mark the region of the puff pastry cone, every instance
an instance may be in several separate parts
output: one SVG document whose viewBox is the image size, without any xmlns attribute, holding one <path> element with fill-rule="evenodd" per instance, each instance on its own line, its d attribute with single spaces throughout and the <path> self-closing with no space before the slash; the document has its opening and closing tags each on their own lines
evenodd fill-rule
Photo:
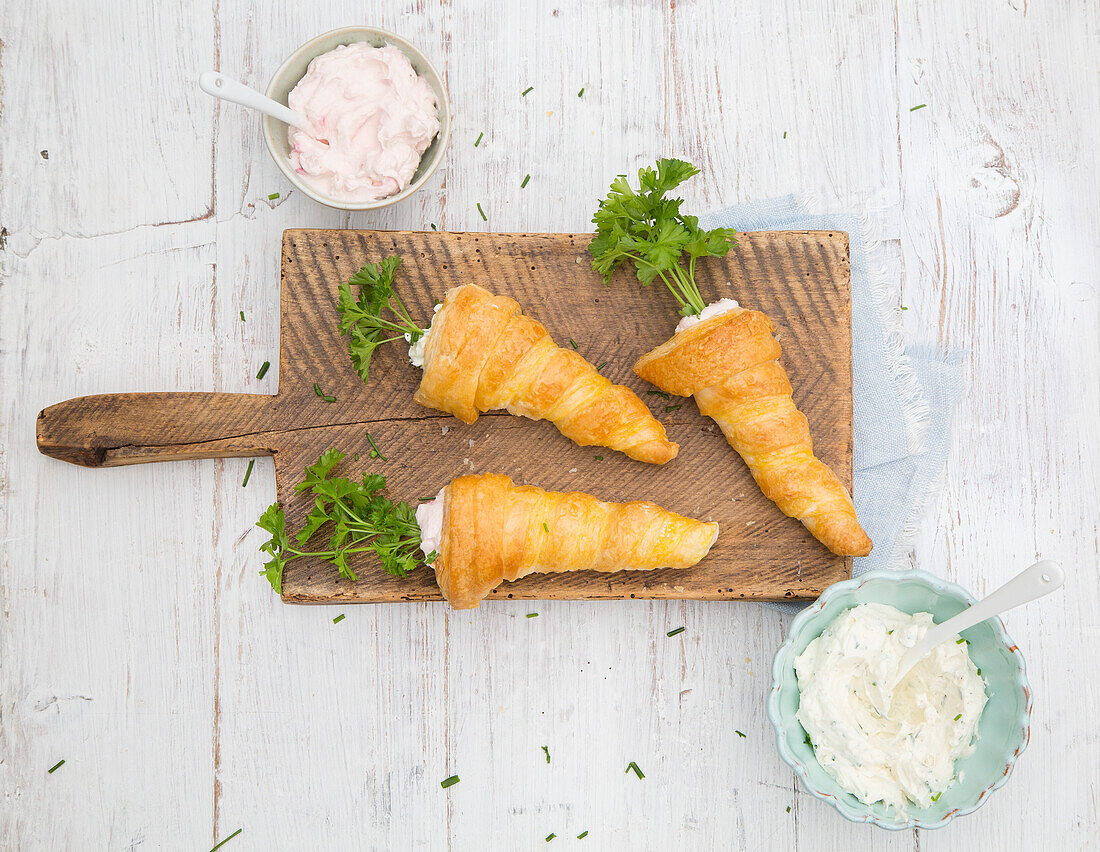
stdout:
<svg viewBox="0 0 1100 852">
<path fill-rule="evenodd" d="M 496 295 L 469 283 L 449 290 L 432 323 L 423 345 L 423 377 L 414 398 L 421 405 L 448 412 L 470 425 L 483 412 L 499 409 L 536 420 L 551 420 L 563 435 L 581 446 L 599 445 L 620 451 L 633 459 L 661 465 L 676 457 L 679 446 L 668 440 L 663 426 L 654 418 L 645 404 L 627 387 L 611 383 L 578 353 L 558 347 L 540 323 L 522 314 L 519 304 L 512 298 Z"/>
<path fill-rule="evenodd" d="M 549 492 L 535 487 L 515 485 L 509 477 L 495 473 L 457 477 L 439 493 L 442 501 L 442 525 L 433 567 L 443 596 L 455 609 L 475 609 L 488 593 L 505 580 L 512 581 L 530 574 L 587 570 L 602 572 L 691 567 L 705 557 L 718 536 L 718 525 L 685 518 L 649 502 L 607 503 L 581 492 Z M 426 507 L 418 507 L 417 520 L 425 528 Z M 429 536 L 421 547 L 436 546 Z"/>
<path fill-rule="evenodd" d="M 676 333 L 670 340 L 643 356 L 634 367 L 636 374 L 672 395 L 694 396 L 701 413 L 716 420 L 730 445 L 742 456 L 763 493 L 787 515 L 801 521 L 814 536 L 837 555 L 863 556 L 870 552 L 873 544 L 858 522 L 850 494 L 831 469 L 815 457 L 807 419 L 793 404 L 791 383 L 779 361 L 781 350 L 770 319 L 763 313 L 738 307 L 711 317 Z"/>
</svg>

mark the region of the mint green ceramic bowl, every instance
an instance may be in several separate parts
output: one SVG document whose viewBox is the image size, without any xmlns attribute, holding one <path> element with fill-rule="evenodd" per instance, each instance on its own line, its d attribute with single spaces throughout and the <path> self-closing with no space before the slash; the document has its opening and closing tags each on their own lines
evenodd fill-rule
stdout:
<svg viewBox="0 0 1100 852">
<path fill-rule="evenodd" d="M 937 623 L 955 615 L 976 600 L 962 588 L 919 570 L 903 571 L 875 571 L 829 586 L 816 602 L 796 616 L 773 664 L 773 683 L 767 706 L 768 717 L 774 726 L 780 757 L 793 768 L 805 789 L 833 806 L 846 818 L 892 830 L 943 827 L 955 817 L 971 813 L 1007 781 L 1015 762 L 1028 743 L 1032 699 L 1022 656 L 998 619 L 990 619 L 964 632 L 972 660 L 981 670 L 989 698 L 980 719 L 975 752 L 955 765 L 961 779 L 951 785 L 929 809 L 910 808 L 905 815 L 880 803 L 868 806 L 847 792 L 820 766 L 796 716 L 800 697 L 793 663 L 807 645 L 843 612 L 861 603 L 876 602 L 891 605 L 907 613 L 929 611 Z"/>
<path fill-rule="evenodd" d="M 410 183 L 397 193 L 375 201 L 353 202 L 334 199 L 324 195 L 302 180 L 291 165 L 289 158 L 290 150 L 286 125 L 267 115 L 261 117 L 264 141 L 275 163 L 291 183 L 305 195 L 326 206 L 349 211 L 375 210 L 394 204 L 414 194 L 435 171 L 442 161 L 450 136 L 450 110 L 449 101 L 442 77 L 424 53 L 406 40 L 389 31 L 367 26 L 350 26 L 329 31 L 310 40 L 293 52 L 275 72 L 266 90 L 267 97 L 285 105 L 289 94 L 306 73 L 309 64 L 313 59 L 342 45 L 365 41 L 376 47 L 393 44 L 406 55 L 415 71 L 427 81 L 436 96 L 440 130 L 423 155 Z"/>
</svg>

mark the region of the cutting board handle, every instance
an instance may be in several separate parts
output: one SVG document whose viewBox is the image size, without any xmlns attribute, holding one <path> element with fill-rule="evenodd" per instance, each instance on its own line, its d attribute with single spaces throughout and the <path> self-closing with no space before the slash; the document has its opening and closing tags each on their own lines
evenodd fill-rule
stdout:
<svg viewBox="0 0 1100 852">
<path fill-rule="evenodd" d="M 240 457 L 272 454 L 278 449 L 271 444 L 277 420 L 273 395 L 194 392 L 190 393 L 127 393 L 79 397 L 48 407 L 39 413 L 36 430 L 37 446 L 43 454 L 75 464 L 92 467 L 111 466 L 159 461 L 222 457 Z"/>
</svg>

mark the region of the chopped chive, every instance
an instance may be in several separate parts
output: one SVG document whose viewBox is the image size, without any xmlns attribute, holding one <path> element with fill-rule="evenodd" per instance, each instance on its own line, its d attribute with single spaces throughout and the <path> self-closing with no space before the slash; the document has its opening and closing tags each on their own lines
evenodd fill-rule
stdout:
<svg viewBox="0 0 1100 852">
<path fill-rule="evenodd" d="M 791 806 L 787 806 L 786 809 L 786 813 L 788 813 L 788 815 L 791 811 Z"/>
<path fill-rule="evenodd" d="M 961 638 L 956 641 L 957 646 L 963 644 L 966 640 L 962 638 Z"/>
<path fill-rule="evenodd" d="M 526 618 L 531 619 L 539 616 L 539 612 L 534 612 L 532 613 L 528 613 L 526 614 Z"/>
<path fill-rule="evenodd" d="M 273 200 L 278 200 L 280 197 L 280 193 L 276 192 L 268 195 L 268 200 L 275 201 Z"/>
<path fill-rule="evenodd" d="M 485 132 L 481 132 L 475 141 L 474 146 L 478 147 L 483 138 Z"/>
<path fill-rule="evenodd" d="M 47 770 L 48 774 L 52 774 L 56 770 L 62 766 L 67 760 L 63 759 Z"/>
<path fill-rule="evenodd" d="M 577 345 L 574 340 L 570 337 L 569 342 L 573 349 L 575 350 L 577 349 Z"/>
<path fill-rule="evenodd" d="M 237 830 L 221 841 L 214 846 L 209 852 L 214 852 L 230 840 L 240 834 L 243 830 L 243 828 L 238 828 Z"/>
<path fill-rule="evenodd" d="M 551 760 L 549 751 L 548 746 L 544 745 L 541 748 L 545 754 L 546 764 L 550 764 Z"/>
<path fill-rule="evenodd" d="M 931 801 L 936 802 L 934 801 L 939 801 L 938 800 L 942 794 L 942 790 L 941 793 L 937 793 L 937 794 L 931 797 Z"/>
<path fill-rule="evenodd" d="M 954 721 L 959 721 L 961 718 L 962 714 L 960 713 L 955 716 L 953 720 Z"/>
<path fill-rule="evenodd" d="M 664 407 L 665 412 L 667 413 L 676 411 L 682 408 L 682 404 L 676 404 L 670 405 Z"/>
<path fill-rule="evenodd" d="M 684 632 L 686 629 L 686 627 L 682 626 L 665 633 L 667 637 L 672 637 Z"/>
<path fill-rule="evenodd" d="M 893 635 L 891 634 L 895 631 L 892 629 L 888 631 L 888 635 Z"/>
<path fill-rule="evenodd" d="M 339 614 L 339 615 L 333 618 L 333 623 L 336 624 L 345 619 L 345 614 Z"/>
<path fill-rule="evenodd" d="M 528 173 L 525 177 L 521 183 L 521 189 L 526 187 L 530 179 L 531 175 Z"/>
<path fill-rule="evenodd" d="M 603 362 L 596 366 L 597 373 L 598 372 L 602 371 L 603 368 L 606 367 L 608 362 Z"/>
<path fill-rule="evenodd" d="M 458 775 L 453 775 L 440 782 L 440 786 L 445 789 L 458 783 L 459 783 L 460 779 Z"/>
<path fill-rule="evenodd" d="M 644 779 L 645 775 L 637 764 L 632 760 L 628 765 L 625 771 L 627 773 L 633 770 L 639 779 Z"/>
<path fill-rule="evenodd" d="M 588 829 L 577 835 L 577 839 L 583 839 L 589 834 Z M 583 93 L 583 88 L 582 91 Z"/>
<path fill-rule="evenodd" d="M 805 744 L 813 749 L 813 744 L 811 740 L 810 735 L 806 732 L 804 739 Z"/>
<path fill-rule="evenodd" d="M 977 669 L 977 674 L 980 678 L 981 677 L 982 671 L 980 667 L 978 668 Z"/>
<path fill-rule="evenodd" d="M 430 497 L 426 498 L 418 498 L 418 502 L 430 502 L 437 498 L 434 497 Z"/>
<path fill-rule="evenodd" d="M 382 454 L 374 440 L 369 433 L 366 433 L 366 437 L 372 448 L 371 458 L 378 458 L 383 461 L 387 461 L 386 457 L 382 455 Z"/>
<path fill-rule="evenodd" d="M 739 737 L 743 738 L 747 738 L 747 735 L 741 731 L 735 729 L 735 732 Z"/>
<path fill-rule="evenodd" d="M 248 483 L 250 476 L 254 466 L 254 459 L 251 459 L 248 464 L 244 478 L 242 482 L 242 487 L 246 487 Z"/>
<path fill-rule="evenodd" d="M 910 108 L 910 112 L 918 110 L 927 106 L 927 104 L 920 104 L 918 105 Z"/>
<path fill-rule="evenodd" d="M 585 87 L 582 86 L 577 95 L 578 98 L 582 97 L 585 91 Z"/>
<path fill-rule="evenodd" d="M 594 457 L 596 461 L 602 461 L 604 460 L 604 456 L 600 455 L 595 455 Z"/>
<path fill-rule="evenodd" d="M 646 395 L 654 395 L 667 400 L 671 400 L 671 395 L 665 392 L 658 390 L 648 390 Z"/>
<path fill-rule="evenodd" d="M 438 230 L 436 224 L 434 223 L 430 223 L 430 226 L 433 231 L 437 231 Z"/>
<path fill-rule="evenodd" d="M 239 312 L 240 319 L 243 323 L 245 320 L 245 316 L 243 310 Z"/>
<path fill-rule="evenodd" d="M 555 839 L 556 835 L 555 833 L 551 833 L 545 838 L 545 842 L 549 842 Z"/>
<path fill-rule="evenodd" d="M 360 455 L 357 451 L 353 456 L 353 460 L 355 461 L 359 461 Z"/>
<path fill-rule="evenodd" d="M 330 395 L 326 395 L 320 387 L 318 383 L 315 382 L 313 386 L 316 396 L 322 399 L 326 402 L 331 403 L 336 402 L 336 398 Z"/>
<path fill-rule="evenodd" d="M 544 530 L 549 533 L 550 530 L 547 523 L 543 521 L 542 527 L 543 525 Z"/>
<path fill-rule="evenodd" d="M 270 361 L 265 361 L 261 366 L 256 376 L 257 379 L 263 379 L 267 372 L 270 366 Z"/>
<path fill-rule="evenodd" d="M 900 309 L 904 311 L 907 311 L 909 307 L 905 306 L 901 306 Z"/>
<path fill-rule="evenodd" d="M 783 139 L 786 139 L 787 137 L 787 131 L 784 131 L 783 135 Z"/>
<path fill-rule="evenodd" d="M 524 97 L 532 91 L 534 87 L 533 86 L 529 86 L 528 88 L 524 90 L 521 94 L 522 97 Z"/>
<path fill-rule="evenodd" d="M 483 221 L 487 221 L 487 217 L 479 201 L 476 205 L 478 211 Z"/>
</svg>

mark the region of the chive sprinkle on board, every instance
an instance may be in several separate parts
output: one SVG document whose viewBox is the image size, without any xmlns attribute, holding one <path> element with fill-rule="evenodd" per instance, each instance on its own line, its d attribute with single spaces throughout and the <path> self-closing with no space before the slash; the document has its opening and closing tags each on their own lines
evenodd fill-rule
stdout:
<svg viewBox="0 0 1100 852">
<path fill-rule="evenodd" d="M 961 719 L 962 715 L 961 713 L 955 716 L 953 721 L 958 721 Z"/>
<path fill-rule="evenodd" d="M 366 437 L 372 448 L 370 455 L 371 458 L 378 458 L 383 461 L 387 461 L 386 457 L 382 455 L 380 450 L 372 437 L 369 433 L 366 433 Z"/>
<path fill-rule="evenodd" d="M 918 110 L 926 107 L 928 105 L 926 104 L 920 104 L 910 108 L 910 112 Z"/>
<path fill-rule="evenodd" d="M 345 619 L 346 615 L 344 614 L 339 614 L 339 615 L 333 618 L 333 623 L 336 624 Z"/>
<path fill-rule="evenodd" d="M 533 612 L 531 613 L 527 613 L 525 617 L 529 619 L 539 617 L 539 612 Z"/>
<path fill-rule="evenodd" d="M 631 761 L 628 765 L 625 771 L 627 774 L 631 771 L 635 772 L 635 773 L 639 779 L 644 779 L 645 775 L 635 761 Z"/>
<path fill-rule="evenodd" d="M 551 763 L 551 759 L 549 750 L 548 746 L 544 745 L 540 747 L 544 753 L 547 765 Z"/>
<path fill-rule="evenodd" d="M 57 763 L 53 766 L 48 769 L 48 774 L 51 774 L 63 765 L 66 761 L 64 758 Z"/>
<path fill-rule="evenodd" d="M 242 482 L 242 487 L 246 487 L 247 485 L 254 466 L 255 460 L 251 459 L 248 464 L 244 478 Z"/>
<path fill-rule="evenodd" d="M 667 637 L 673 637 L 682 633 L 686 631 L 686 627 L 682 626 L 665 633 Z"/>
<path fill-rule="evenodd" d="M 550 528 L 546 522 L 542 522 L 544 523 L 542 525 L 544 530 L 548 533 L 550 532 Z"/>
<path fill-rule="evenodd" d="M 608 362 L 603 362 L 596 366 L 596 370 L 597 372 L 601 372 L 603 368 L 607 366 Z"/>
<path fill-rule="evenodd" d="M 522 97 L 526 97 L 533 89 L 534 88 L 533 86 L 529 86 L 528 88 L 524 90 L 521 94 Z"/>
<path fill-rule="evenodd" d="M 529 181 L 531 176 L 530 174 L 526 174 L 526 175 L 522 182 L 521 183 L 521 189 L 526 187 Z"/>
<path fill-rule="evenodd" d="M 787 806 L 786 809 L 786 813 L 790 813 L 792 809 L 791 810 L 791 806 Z"/>
<path fill-rule="evenodd" d="M 243 323 L 245 320 L 245 315 L 243 311 L 243 310 L 239 312 L 240 319 Z"/>
<path fill-rule="evenodd" d="M 549 842 L 556 838 L 556 834 L 554 833 L 550 833 L 545 839 L 546 842 Z"/>
<path fill-rule="evenodd" d="M 956 641 L 957 646 L 963 644 L 966 640 L 962 638 L 961 638 Z"/>
<path fill-rule="evenodd" d="M 459 783 L 460 779 L 458 775 L 453 775 L 440 782 L 440 786 L 445 789 L 458 783 Z"/>
<path fill-rule="evenodd" d="M 604 460 L 604 456 L 600 455 L 595 455 L 594 457 L 596 461 L 602 461 Z"/>
<path fill-rule="evenodd" d="M 487 221 L 487 217 L 479 201 L 476 205 L 478 211 L 483 221 Z"/>
<path fill-rule="evenodd" d="M 477 147 L 479 146 L 483 138 L 484 134 L 483 130 L 479 135 L 475 141 L 474 146 Z"/>
<path fill-rule="evenodd" d="M 787 131 L 784 131 L 783 135 L 783 139 L 786 139 L 787 137 Z"/>
<path fill-rule="evenodd" d="M 315 382 L 313 386 L 316 396 L 329 403 L 333 403 L 336 402 L 336 398 L 330 395 L 326 395 L 317 382 Z"/>
<path fill-rule="evenodd" d="M 280 193 L 276 192 L 268 195 L 268 200 L 275 201 L 273 200 L 278 200 L 280 197 Z"/>
<path fill-rule="evenodd" d="M 430 226 L 433 231 L 437 231 L 438 230 L 436 224 L 434 223 L 430 223 Z"/>
<path fill-rule="evenodd" d="M 657 390 L 648 390 L 646 395 L 653 395 L 657 396 L 666 400 L 671 400 L 671 395 L 666 392 L 661 391 Z"/>
<path fill-rule="evenodd" d="M 735 729 L 735 733 L 740 737 L 743 738 L 747 738 L 747 735 L 739 730 Z"/>
<path fill-rule="evenodd" d="M 229 841 L 233 839 L 243 831 L 243 828 L 238 828 L 237 830 L 221 841 L 214 846 L 209 852 L 214 852 Z"/>
<path fill-rule="evenodd" d="M 582 86 L 577 95 L 578 98 L 582 97 L 585 91 L 585 87 Z"/>
<path fill-rule="evenodd" d="M 668 413 L 673 412 L 679 410 L 682 406 L 682 404 L 675 404 L 673 405 L 669 405 L 664 408 L 665 412 Z"/>
<path fill-rule="evenodd" d="M 267 372 L 270 366 L 270 361 L 265 361 L 261 366 L 256 376 L 257 379 L 263 379 Z"/>
<path fill-rule="evenodd" d="M 575 350 L 577 349 L 577 345 L 574 340 L 570 337 L 569 342 L 573 349 Z"/>
<path fill-rule="evenodd" d="M 588 829 L 577 835 L 577 839 L 584 839 L 589 834 Z"/>
</svg>

